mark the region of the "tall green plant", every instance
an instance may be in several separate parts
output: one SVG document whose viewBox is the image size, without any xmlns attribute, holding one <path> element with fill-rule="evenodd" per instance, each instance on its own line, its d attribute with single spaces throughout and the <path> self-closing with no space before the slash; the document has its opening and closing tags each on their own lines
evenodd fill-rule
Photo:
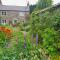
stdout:
<svg viewBox="0 0 60 60">
<path fill-rule="evenodd" d="M 0 31 L 0 47 L 6 46 L 5 45 L 7 41 L 7 36 L 6 38 L 5 33 Z"/>
<path fill-rule="evenodd" d="M 55 54 L 57 50 L 57 46 L 58 40 L 56 38 L 56 34 L 57 34 L 55 30 L 52 28 L 48 28 L 46 29 L 45 29 L 42 35 L 43 39 L 43 48 L 45 48 L 47 53 L 50 54 Z"/>
<path fill-rule="evenodd" d="M 52 0 L 38 0 L 37 7 L 37 9 L 42 9 L 52 5 Z"/>
<path fill-rule="evenodd" d="M 31 33 L 35 34 L 38 33 L 39 37 L 42 37 L 42 39 L 39 38 L 39 42 L 40 42 L 40 40 L 42 41 L 42 40 L 44 40 L 43 45 L 45 45 L 45 42 L 51 46 L 48 46 L 47 50 L 48 50 L 48 52 L 50 54 L 51 51 L 51 54 L 56 53 L 56 50 L 58 52 L 58 50 L 60 50 L 60 48 L 58 48 L 57 44 L 60 46 L 59 44 L 60 44 L 60 13 L 59 12 L 60 12 L 59 8 L 58 10 L 55 10 L 51 12 L 50 11 L 45 11 L 38 14 L 36 14 L 36 12 L 33 12 L 32 15 L 31 15 L 32 17 L 31 17 L 31 30 L 30 31 L 31 31 Z M 44 35 L 44 37 L 41 36 Z M 51 40 L 50 42 L 49 40 Z M 56 33 L 56 32 L 58 32 Z M 53 43 L 51 44 L 51 43 Z M 55 44 L 55 43 L 57 43 Z M 54 46 L 54 45 L 56 45 Z M 47 29 L 48 28 L 48 29 Z M 52 42 L 53 41 L 53 42 Z M 51 45 L 50 44 L 51 44 Z M 53 45 L 52 45 L 53 44 Z M 47 45 L 46 45 L 47 46 Z M 57 47 L 56 47 L 57 46 Z M 52 52 L 53 51 L 53 52 Z"/>
</svg>

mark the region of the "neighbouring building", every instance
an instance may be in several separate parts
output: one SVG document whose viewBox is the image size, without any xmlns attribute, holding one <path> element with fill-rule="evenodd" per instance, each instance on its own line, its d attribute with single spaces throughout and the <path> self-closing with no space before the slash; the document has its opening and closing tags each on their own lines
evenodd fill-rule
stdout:
<svg viewBox="0 0 60 60">
<path fill-rule="evenodd" d="M 7 6 L 2 4 L 1 0 L 0 1 L 0 24 L 8 24 L 13 23 L 13 24 L 17 22 L 26 22 L 27 20 L 28 15 L 29 17 L 29 3 L 27 3 L 27 6 Z"/>
</svg>

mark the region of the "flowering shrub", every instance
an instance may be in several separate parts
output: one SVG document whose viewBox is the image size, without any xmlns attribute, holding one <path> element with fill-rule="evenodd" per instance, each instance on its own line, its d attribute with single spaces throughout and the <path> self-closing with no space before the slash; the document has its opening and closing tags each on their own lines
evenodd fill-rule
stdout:
<svg viewBox="0 0 60 60">
<path fill-rule="evenodd" d="M 4 27 L 0 26 L 0 31 L 3 32 L 4 32 L 7 37 L 11 37 L 12 35 L 12 30 L 9 29 Z"/>
<path fill-rule="evenodd" d="M 6 45 L 7 41 L 9 41 L 11 39 L 12 35 L 12 30 L 9 29 L 4 27 L 0 26 L 0 46 L 3 47 Z"/>
</svg>

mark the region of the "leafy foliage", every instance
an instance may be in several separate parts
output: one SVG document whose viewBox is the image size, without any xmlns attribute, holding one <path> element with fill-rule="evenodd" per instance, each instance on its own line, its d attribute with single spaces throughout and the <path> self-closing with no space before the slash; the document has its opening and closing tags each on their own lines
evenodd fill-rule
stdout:
<svg viewBox="0 0 60 60">
<path fill-rule="evenodd" d="M 46 50 L 48 54 L 55 54 L 57 50 L 56 47 L 57 49 L 57 44 L 58 40 L 56 38 L 56 32 L 53 28 L 51 29 L 52 28 L 49 28 L 45 29 L 42 35 L 43 37 L 43 46 Z"/>
<path fill-rule="evenodd" d="M 4 33 L 0 31 L 0 46 L 4 46 L 6 42 L 6 37 Z"/>
<path fill-rule="evenodd" d="M 38 0 L 37 7 L 38 9 L 42 9 L 52 5 L 52 0 Z"/>
<path fill-rule="evenodd" d="M 59 33 L 60 29 L 60 15 L 59 11 L 60 13 L 59 8 L 56 12 L 56 10 L 51 12 L 50 11 L 46 11 L 36 14 L 36 12 L 33 12 L 31 16 L 31 31 L 35 36 L 37 32 L 40 38 L 39 39 L 39 43 L 41 40 L 42 44 L 41 43 L 39 44 L 43 45 L 43 49 L 44 47 L 48 53 L 49 54 L 53 54 L 57 52 L 58 52 L 58 51 L 60 48 L 58 48 L 58 44 L 60 43 L 60 31 Z M 59 44 L 59 46 L 60 46 L 60 45 Z"/>
<path fill-rule="evenodd" d="M 36 5 L 30 5 L 30 13 L 32 13 L 36 7 Z"/>
<path fill-rule="evenodd" d="M 29 33 L 27 34 L 26 43 L 26 48 L 24 48 L 24 41 L 25 43 L 24 39 L 23 35 L 24 36 L 22 32 L 17 32 L 19 33 L 15 32 L 14 31 L 13 37 L 11 42 L 12 44 L 12 46 L 7 48 L 8 47 L 4 48 L 0 47 L 0 59 L 3 60 L 21 60 L 19 59 L 23 60 L 27 59 L 25 60 L 33 60 L 38 59 L 36 60 L 42 59 L 40 60 L 44 59 L 43 55 L 41 55 L 40 49 L 38 47 L 34 46 L 32 46 L 30 40 L 29 41 L 30 38 Z M 17 40 L 16 41 L 16 39 L 17 39 Z"/>
</svg>

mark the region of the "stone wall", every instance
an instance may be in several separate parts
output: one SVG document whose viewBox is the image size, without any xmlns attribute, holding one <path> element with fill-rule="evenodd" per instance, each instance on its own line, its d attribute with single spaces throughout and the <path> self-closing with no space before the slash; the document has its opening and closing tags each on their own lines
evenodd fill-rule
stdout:
<svg viewBox="0 0 60 60">
<path fill-rule="evenodd" d="M 2 20 L 6 20 L 7 25 L 10 21 L 17 20 L 19 22 L 24 22 L 28 19 L 26 19 L 26 14 L 28 17 L 29 13 L 30 12 L 25 12 L 13 11 L 0 11 L 0 17 L 2 17 Z M 2 15 L 2 12 L 6 12 L 6 15 Z M 21 13 L 21 14 L 20 15 L 20 13 Z"/>
</svg>

